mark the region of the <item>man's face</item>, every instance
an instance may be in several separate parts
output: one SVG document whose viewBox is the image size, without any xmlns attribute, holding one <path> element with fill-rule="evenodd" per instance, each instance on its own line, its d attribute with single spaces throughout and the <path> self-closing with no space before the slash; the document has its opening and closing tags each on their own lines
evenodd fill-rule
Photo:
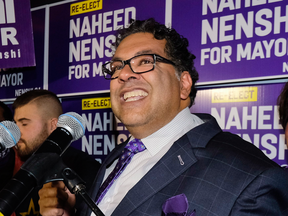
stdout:
<svg viewBox="0 0 288 216">
<path fill-rule="evenodd" d="M 43 120 L 45 119 L 43 115 L 34 103 L 30 103 L 21 107 L 20 107 L 15 110 L 14 119 L 21 132 L 21 137 L 18 143 L 16 148 L 18 153 L 20 157 L 23 161 L 27 160 L 38 147 L 44 142 L 51 132 L 49 130 L 48 121 Z"/>
<path fill-rule="evenodd" d="M 172 120 L 184 107 L 181 101 L 180 94 L 180 83 L 176 76 L 175 69 L 173 65 L 165 63 L 157 62 L 154 70 L 146 73 L 138 74 L 133 73 L 128 65 L 125 66 L 120 73 L 118 78 L 114 80 L 111 80 L 110 87 L 111 101 L 113 112 L 126 126 L 132 135 L 137 136 L 136 138 L 143 138 L 158 130 Z M 118 47 L 113 58 L 115 59 L 126 60 L 140 54 L 156 54 L 169 59 L 164 51 L 166 40 L 156 40 L 151 33 L 136 33 L 125 38 Z"/>
</svg>

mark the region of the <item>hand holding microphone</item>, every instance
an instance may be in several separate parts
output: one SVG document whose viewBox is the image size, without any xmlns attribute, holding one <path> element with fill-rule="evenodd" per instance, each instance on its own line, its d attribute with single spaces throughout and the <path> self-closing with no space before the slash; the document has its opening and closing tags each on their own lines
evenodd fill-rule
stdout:
<svg viewBox="0 0 288 216">
<path fill-rule="evenodd" d="M 55 182 L 51 182 L 44 184 L 41 190 L 39 190 L 39 194 L 40 200 L 39 198 L 40 213 L 42 216 L 59 215 L 65 216 L 74 215 L 75 211 L 74 207 L 76 202 L 76 196 L 70 192 L 66 186 L 65 185 L 63 181 L 53 181 Z"/>
</svg>

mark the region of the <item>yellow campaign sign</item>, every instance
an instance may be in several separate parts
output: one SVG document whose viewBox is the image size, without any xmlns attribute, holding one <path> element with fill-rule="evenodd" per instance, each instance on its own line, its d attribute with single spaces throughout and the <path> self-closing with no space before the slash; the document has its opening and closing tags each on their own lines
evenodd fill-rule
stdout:
<svg viewBox="0 0 288 216">
<path fill-rule="evenodd" d="M 87 110 L 98 109 L 102 109 L 111 108 L 111 106 L 110 97 L 106 97 L 102 98 L 96 98 L 82 99 L 82 110 Z"/>
<path fill-rule="evenodd" d="M 239 102 L 250 102 L 257 101 L 258 91 L 258 87 L 232 87 L 234 88 L 229 88 L 213 89 L 212 92 L 212 103 L 220 103 Z"/>
<path fill-rule="evenodd" d="M 104 0 L 85 0 L 87 1 L 78 2 L 80 3 L 75 3 L 70 5 L 70 16 L 81 14 L 93 11 L 100 10 L 102 9 L 103 1 Z"/>
</svg>

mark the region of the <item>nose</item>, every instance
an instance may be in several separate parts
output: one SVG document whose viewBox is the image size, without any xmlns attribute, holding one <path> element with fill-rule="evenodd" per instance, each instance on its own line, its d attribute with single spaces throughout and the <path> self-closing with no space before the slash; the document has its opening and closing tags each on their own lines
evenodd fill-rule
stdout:
<svg viewBox="0 0 288 216">
<path fill-rule="evenodd" d="M 121 82 L 126 82 L 132 79 L 137 79 L 141 76 L 140 75 L 133 72 L 128 64 L 126 64 L 122 69 L 118 77 L 118 80 Z"/>
</svg>

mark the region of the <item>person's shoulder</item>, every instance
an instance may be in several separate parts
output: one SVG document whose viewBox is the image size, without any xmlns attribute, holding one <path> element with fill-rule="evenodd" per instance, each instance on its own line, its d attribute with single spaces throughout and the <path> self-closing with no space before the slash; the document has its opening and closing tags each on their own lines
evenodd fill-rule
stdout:
<svg viewBox="0 0 288 216">
<path fill-rule="evenodd" d="M 198 129 L 197 132 L 202 133 L 201 139 L 203 140 L 203 137 L 209 137 L 209 139 L 205 149 L 209 152 L 209 149 L 219 149 L 219 155 L 226 155 L 222 159 L 223 161 L 227 160 L 228 161 L 232 158 L 237 158 L 237 160 L 248 164 L 252 162 L 261 167 L 281 167 L 271 160 L 257 147 L 253 144 L 244 140 L 239 136 L 230 132 L 226 132 L 222 131 L 216 120 L 212 115 L 203 113 L 198 113 L 194 115 L 196 115 L 203 120 L 203 124 L 194 129 L 194 131 Z"/>
<path fill-rule="evenodd" d="M 227 132 L 221 132 L 214 136 L 207 145 L 205 149 L 201 149 L 198 154 L 203 155 L 214 163 L 214 166 L 222 167 L 222 170 L 225 166 L 229 171 L 230 173 L 234 173 L 237 177 L 237 179 L 245 179 L 245 182 L 248 184 L 256 179 L 261 179 L 267 183 L 275 182 L 279 181 L 286 185 L 288 184 L 288 171 L 286 171 L 279 165 L 275 162 L 270 159 L 257 147 L 253 144 L 244 140 L 240 137 L 238 135 Z"/>
<path fill-rule="evenodd" d="M 252 166 L 255 166 L 263 169 L 275 167 L 276 169 L 281 168 L 278 164 L 270 159 L 264 154 L 262 150 L 261 150 L 253 144 L 243 139 L 239 136 L 235 134 L 233 134 L 229 132 L 220 132 L 212 139 L 213 145 L 217 145 L 221 148 L 222 152 L 223 153 L 229 157 L 235 157 L 239 162 L 247 165 L 252 164 Z"/>
</svg>

